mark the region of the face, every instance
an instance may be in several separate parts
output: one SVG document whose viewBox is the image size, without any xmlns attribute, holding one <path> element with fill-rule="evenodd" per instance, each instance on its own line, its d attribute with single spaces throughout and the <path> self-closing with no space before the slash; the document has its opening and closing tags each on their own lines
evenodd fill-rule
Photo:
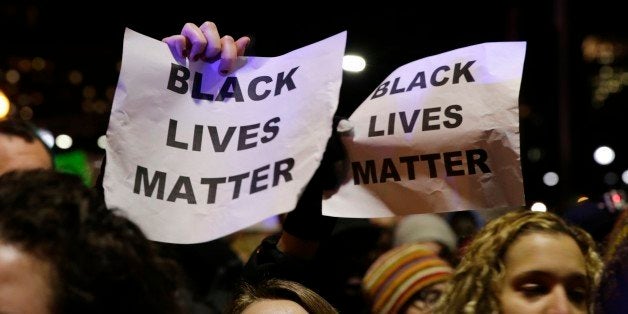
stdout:
<svg viewBox="0 0 628 314">
<path fill-rule="evenodd" d="M 0 175 L 13 170 L 46 169 L 52 168 L 50 157 L 46 149 L 42 143 L 38 141 L 34 141 L 30 143 L 20 137 L 4 134 L 0 134 Z"/>
<path fill-rule="evenodd" d="M 532 233 L 521 236 L 515 240 L 505 254 L 505 277 L 498 295 L 504 314 L 526 313 L 530 314 L 587 313 L 587 281 L 584 257 L 576 242 L 570 237 L 564 234 L 542 233 Z"/>
<path fill-rule="evenodd" d="M 48 305 L 52 298 L 52 290 L 50 287 L 51 270 L 48 264 L 32 256 L 13 246 L 0 241 L 0 313 L 23 314 L 29 313 L 36 314 L 49 314 L 50 312 Z"/>
<path fill-rule="evenodd" d="M 418 293 L 417 293 L 404 313 L 407 314 L 431 314 L 434 306 L 440 298 L 444 292 L 446 288 L 446 283 L 442 282 L 427 287 L 423 289 Z"/>
<path fill-rule="evenodd" d="M 307 311 L 297 303 L 289 300 L 264 299 L 255 302 L 248 306 L 242 313 L 243 314 L 298 314 L 307 314 Z"/>
</svg>

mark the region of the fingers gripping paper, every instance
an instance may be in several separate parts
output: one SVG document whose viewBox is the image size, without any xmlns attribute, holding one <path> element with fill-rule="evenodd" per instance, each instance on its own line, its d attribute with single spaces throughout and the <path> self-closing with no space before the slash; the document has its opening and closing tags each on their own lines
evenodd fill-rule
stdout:
<svg viewBox="0 0 628 314">
<path fill-rule="evenodd" d="M 176 243 L 196 243 L 218 238 L 273 216 L 293 209 L 302 190 L 318 166 L 331 132 L 332 117 L 337 107 L 342 75 L 341 65 L 346 41 L 346 32 L 275 58 L 248 57 L 238 59 L 238 70 L 227 76 L 218 75 L 218 63 L 192 62 L 174 59 L 166 44 L 127 29 L 125 34 L 122 66 L 107 133 L 107 164 L 104 179 L 105 199 L 109 207 L 118 208 L 141 227 L 151 240 Z"/>
<path fill-rule="evenodd" d="M 380 217 L 418 213 L 522 206 L 524 202 L 523 185 L 519 151 L 518 98 L 525 53 L 525 41 L 481 44 L 455 50 L 409 63 L 399 68 L 387 77 L 350 117 L 354 133 L 343 138 L 348 156 L 345 181 L 336 193 L 324 202 L 323 211 L 325 215 L 344 217 Z"/>
</svg>

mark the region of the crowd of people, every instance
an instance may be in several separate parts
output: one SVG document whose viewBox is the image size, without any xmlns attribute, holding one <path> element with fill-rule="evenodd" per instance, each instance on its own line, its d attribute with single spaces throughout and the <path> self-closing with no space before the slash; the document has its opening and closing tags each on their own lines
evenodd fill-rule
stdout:
<svg viewBox="0 0 628 314">
<path fill-rule="evenodd" d="M 383 223 L 374 220 L 325 217 L 321 213 L 322 195 L 335 184 L 330 168 L 341 156 L 336 137 L 332 136 L 319 168 L 304 190 L 294 210 L 283 217 L 281 231 L 265 239 L 245 262 L 231 251 L 224 239 L 193 245 L 177 245 L 149 241 L 133 222 L 104 204 L 100 187 L 88 187 L 75 176 L 54 171 L 53 155 L 39 138 L 31 125 L 14 119 L 0 121 L 0 313 L 367 313 L 628 313 L 628 216 L 625 209 L 614 214 L 614 227 L 595 239 L 586 231 L 556 214 L 514 209 L 485 223 L 475 212 L 440 214 L 421 214 L 399 217 Z M 232 71 L 236 57 L 243 55 L 250 39 L 220 36 L 214 23 L 206 22 L 200 26 L 187 23 L 181 33 L 164 39 L 175 55 L 192 59 L 217 60 L 224 74 Z"/>
</svg>

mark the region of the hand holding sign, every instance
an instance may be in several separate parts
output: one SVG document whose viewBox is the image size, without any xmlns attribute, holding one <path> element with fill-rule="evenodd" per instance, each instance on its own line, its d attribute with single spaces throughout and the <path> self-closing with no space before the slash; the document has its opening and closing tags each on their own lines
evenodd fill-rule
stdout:
<svg viewBox="0 0 628 314">
<path fill-rule="evenodd" d="M 201 60 L 208 61 L 215 60 L 220 57 L 221 61 L 219 68 L 222 74 L 227 74 L 233 71 L 238 56 L 243 56 L 247 45 L 250 43 L 250 38 L 246 36 L 239 38 L 236 42 L 231 36 L 226 35 L 221 38 L 218 32 L 216 25 L 212 22 L 206 21 L 199 27 L 192 23 L 186 23 L 183 28 L 180 35 L 175 35 L 164 38 L 162 41 L 167 43 L 174 56 L 178 59 L 187 57 L 194 61 Z"/>
</svg>

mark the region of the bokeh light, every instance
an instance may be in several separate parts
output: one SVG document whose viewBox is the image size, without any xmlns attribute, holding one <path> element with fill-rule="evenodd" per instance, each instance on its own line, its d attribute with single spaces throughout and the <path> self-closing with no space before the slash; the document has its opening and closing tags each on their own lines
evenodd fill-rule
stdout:
<svg viewBox="0 0 628 314">
<path fill-rule="evenodd" d="M 615 154 L 614 150 L 607 146 L 601 146 L 596 149 L 594 153 L 594 159 L 598 164 L 603 165 L 607 165 L 613 162 L 615 158 Z"/>
<path fill-rule="evenodd" d="M 366 62 L 364 58 L 360 56 L 356 55 L 345 55 L 343 58 L 342 68 L 346 71 L 351 72 L 360 72 L 364 70 L 366 66 Z"/>
<path fill-rule="evenodd" d="M 542 153 L 541 149 L 537 148 L 530 148 L 527 152 L 527 156 L 529 161 L 534 162 L 538 162 L 542 157 Z"/>
<path fill-rule="evenodd" d="M 4 93 L 0 90 L 0 119 L 2 119 L 9 115 L 8 114 L 10 109 L 10 102 L 9 100 Z"/>
<path fill-rule="evenodd" d="M 13 69 L 10 70 L 5 73 L 5 77 L 6 81 L 12 84 L 16 84 L 20 79 L 21 77 L 19 72 Z"/>
<path fill-rule="evenodd" d="M 585 202 L 586 201 L 590 199 L 586 196 L 581 196 L 577 199 L 577 203 Z"/>
<path fill-rule="evenodd" d="M 545 204 L 541 202 L 535 202 L 531 207 L 531 211 L 540 212 L 546 212 L 547 210 L 547 208 Z"/>
<path fill-rule="evenodd" d="M 55 139 L 53 134 L 49 130 L 41 128 L 39 128 L 38 130 L 37 128 L 37 133 L 40 138 L 48 147 L 48 148 L 52 149 L 55 143 Z"/>
<path fill-rule="evenodd" d="M 56 137 L 55 142 L 56 146 L 60 148 L 61 149 L 69 149 L 73 144 L 73 140 L 69 135 L 63 134 L 61 134 Z"/>
<path fill-rule="evenodd" d="M 553 172 L 547 172 L 543 177 L 543 183 L 548 186 L 553 186 L 557 185 L 559 181 L 559 177 L 557 173 Z"/>
<path fill-rule="evenodd" d="M 101 135 L 97 140 L 97 144 L 99 148 L 104 149 L 106 149 L 107 140 L 106 139 L 106 135 Z"/>
</svg>

